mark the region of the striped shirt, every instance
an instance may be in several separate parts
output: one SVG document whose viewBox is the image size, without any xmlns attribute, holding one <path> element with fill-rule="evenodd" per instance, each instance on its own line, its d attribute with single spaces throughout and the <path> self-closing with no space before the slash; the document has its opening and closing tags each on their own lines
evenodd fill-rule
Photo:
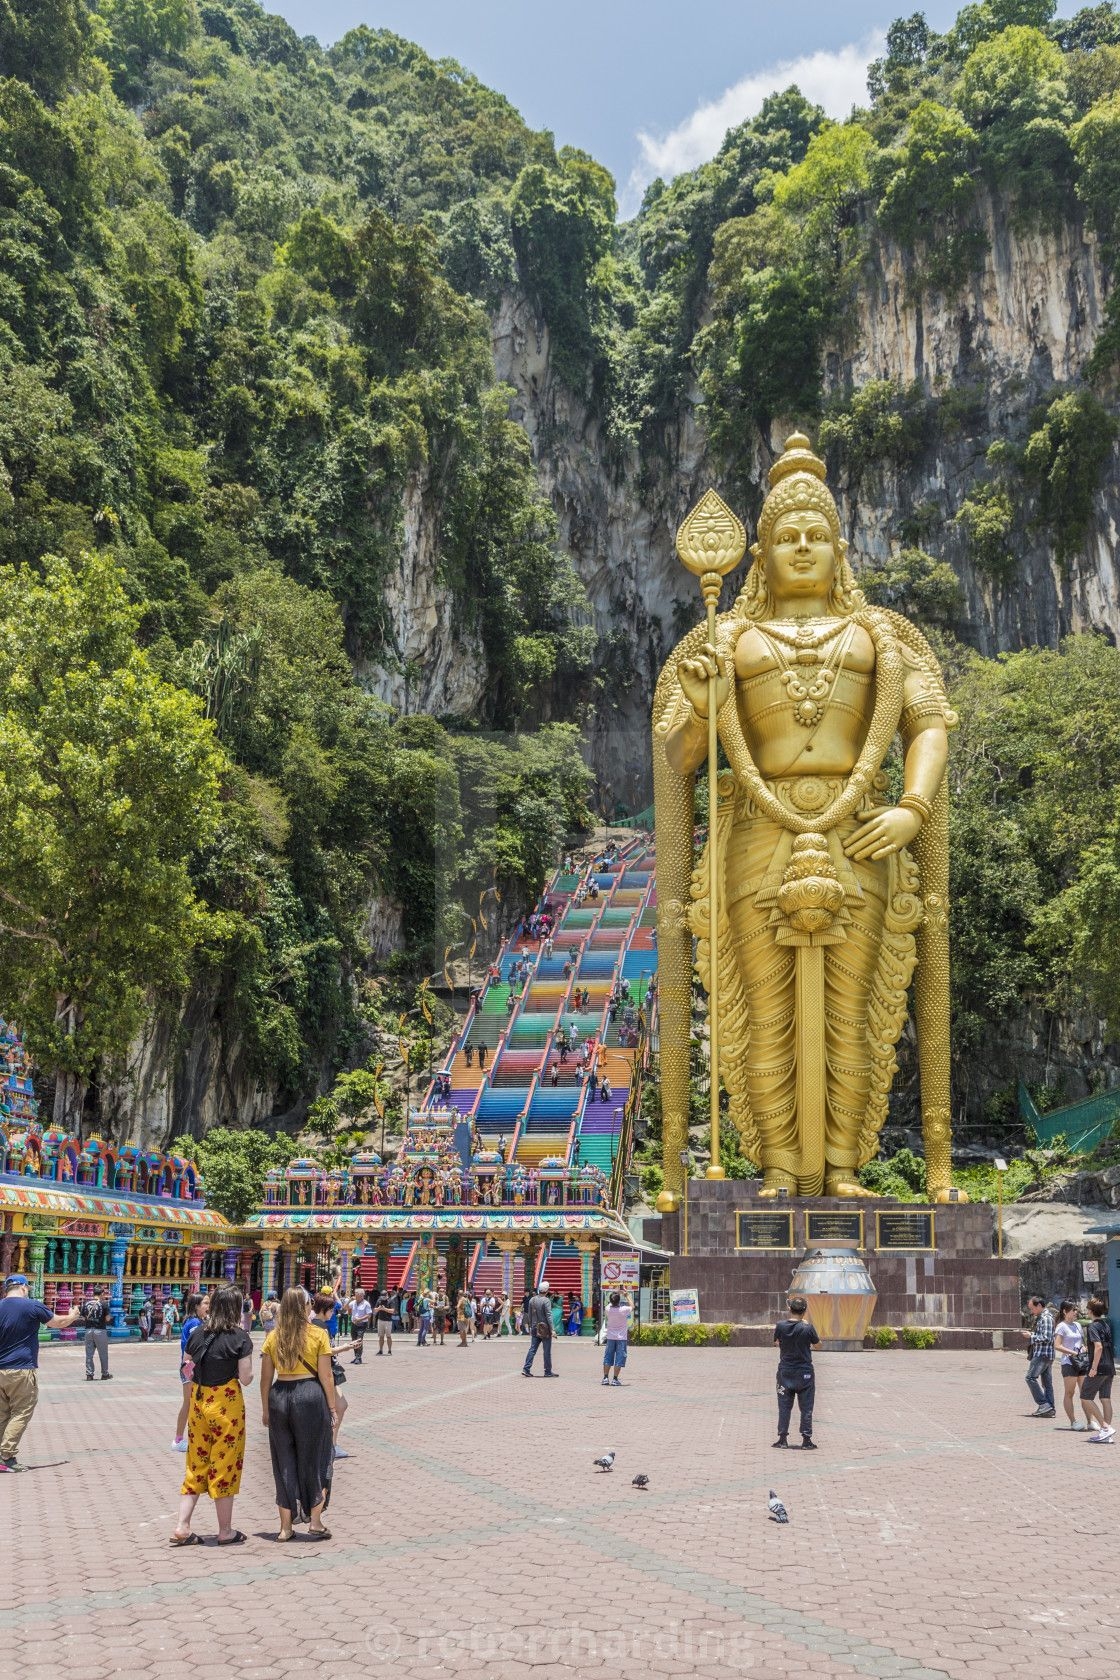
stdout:
<svg viewBox="0 0 1120 1680">
<path fill-rule="evenodd" d="M 1049 1308 L 1044 1308 L 1035 1319 L 1030 1338 L 1028 1352 L 1031 1358 L 1054 1358 L 1054 1333 L 1055 1323 L 1053 1315 Z"/>
</svg>

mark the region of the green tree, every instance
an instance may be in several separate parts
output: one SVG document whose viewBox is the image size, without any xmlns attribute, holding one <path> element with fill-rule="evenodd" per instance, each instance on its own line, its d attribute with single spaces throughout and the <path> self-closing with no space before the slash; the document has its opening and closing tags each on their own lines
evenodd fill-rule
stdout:
<svg viewBox="0 0 1120 1680">
<path fill-rule="evenodd" d="M 181 52 L 199 28 L 195 0 L 97 0 L 97 9 L 105 36 L 105 51 L 118 91 L 126 96 L 137 89 L 142 72 L 155 57 Z"/>
<path fill-rule="evenodd" d="M 1120 90 L 1094 105 L 1072 130 L 1072 144 L 1079 167 L 1077 192 L 1107 252 L 1114 259 L 1120 234 Z"/>
<path fill-rule="evenodd" d="M 983 247 L 984 236 L 969 224 L 975 205 L 979 150 L 978 136 L 958 112 L 929 98 L 915 105 L 900 144 L 884 154 L 874 170 L 882 189 L 877 212 L 881 226 L 906 244 L 920 247 L 923 254 L 922 279 L 929 287 L 950 289 L 961 282 Z"/>
<path fill-rule="evenodd" d="M 213 927 L 194 893 L 189 868 L 192 854 L 216 827 L 221 756 L 193 698 L 159 679 L 134 642 L 139 613 L 127 601 L 119 571 L 110 559 L 85 555 L 74 563 L 48 556 L 39 572 L 26 567 L 0 575 L 0 685 L 6 704 L 0 727 L 0 1010 L 19 1021 L 35 1058 L 56 1077 L 55 1124 L 77 1130 L 88 1082 L 98 1071 L 121 1070 L 129 1043 L 145 1017 L 152 992 L 165 996 L 186 984 L 190 949 Z"/>
<path fill-rule="evenodd" d="M 1053 529 L 1056 557 L 1065 564 L 1081 549 L 1088 530 L 1101 477 L 1110 459 L 1118 428 L 1116 420 L 1089 390 L 1069 391 L 1054 399 L 1026 444 L 1023 460 L 1025 475 L 1038 486 L 1041 518 Z"/>
<path fill-rule="evenodd" d="M 298 1153 L 295 1142 L 286 1136 L 273 1136 L 257 1128 L 235 1129 L 217 1126 L 200 1139 L 181 1135 L 170 1146 L 172 1153 L 194 1159 L 202 1172 L 206 1203 L 235 1225 L 242 1225 L 264 1205 L 264 1177 L 270 1168 L 285 1165 Z"/>
<path fill-rule="evenodd" d="M 1022 217 L 1053 217 L 1059 210 L 1073 167 L 1068 125 L 1073 114 L 1061 50 L 1037 28 L 1016 25 L 980 42 L 964 64 L 955 97 L 959 108 L 978 137 L 981 160 L 993 184 L 1013 194 Z"/>
<path fill-rule="evenodd" d="M 571 388 L 587 392 L 598 351 L 596 339 L 597 316 L 602 290 L 598 270 L 611 249 L 615 208 L 613 181 L 605 169 L 580 150 L 563 148 L 556 169 L 537 163 L 528 165 L 516 182 L 510 201 L 510 226 L 522 281 L 550 329 L 555 367 Z"/>
<path fill-rule="evenodd" d="M 50 102 L 56 101 L 75 85 L 90 39 L 89 13 L 83 0 L 0 0 L 0 74 L 27 82 L 39 96 Z"/>
</svg>

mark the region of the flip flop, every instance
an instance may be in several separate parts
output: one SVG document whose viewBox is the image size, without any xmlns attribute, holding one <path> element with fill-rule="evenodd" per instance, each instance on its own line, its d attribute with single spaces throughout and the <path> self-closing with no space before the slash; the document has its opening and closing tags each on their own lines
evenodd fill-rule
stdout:
<svg viewBox="0 0 1120 1680">
<path fill-rule="evenodd" d="M 173 1535 L 169 1540 L 169 1545 L 173 1547 L 181 1547 L 199 1545 L 202 1543 L 199 1535 L 193 1532 L 184 1537 Z"/>
<path fill-rule="evenodd" d="M 331 1539 L 331 1531 L 324 1527 L 317 1529 L 309 1529 L 307 1538 L 312 1541 L 322 1541 Z"/>
<path fill-rule="evenodd" d="M 279 1533 L 276 1537 L 276 1543 L 286 1543 L 291 1542 L 294 1538 L 294 1534 L 292 1530 Z"/>
<path fill-rule="evenodd" d="M 238 1530 L 226 1540 L 218 1539 L 216 1544 L 220 1547 L 239 1544 L 245 1542 L 247 1538 L 246 1534 Z"/>
</svg>

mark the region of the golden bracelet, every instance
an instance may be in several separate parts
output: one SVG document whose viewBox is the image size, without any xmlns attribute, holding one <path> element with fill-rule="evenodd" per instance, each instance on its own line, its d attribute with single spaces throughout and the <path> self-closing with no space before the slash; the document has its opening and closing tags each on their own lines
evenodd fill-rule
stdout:
<svg viewBox="0 0 1120 1680">
<path fill-rule="evenodd" d="M 923 823 L 928 822 L 932 815 L 932 804 L 916 793 L 906 793 L 898 800 L 899 808 L 910 810 L 921 817 Z"/>
</svg>

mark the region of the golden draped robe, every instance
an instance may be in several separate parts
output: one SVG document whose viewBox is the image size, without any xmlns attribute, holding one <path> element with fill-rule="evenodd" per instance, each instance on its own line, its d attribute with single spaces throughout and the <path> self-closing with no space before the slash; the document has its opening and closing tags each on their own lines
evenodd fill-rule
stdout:
<svg viewBox="0 0 1120 1680">
<path fill-rule="evenodd" d="M 842 845 L 873 805 L 883 804 L 887 780 L 882 767 L 893 740 L 925 716 L 954 723 L 935 656 L 922 634 L 900 615 L 865 604 L 856 592 L 852 617 L 868 632 L 875 649 L 873 714 L 849 775 L 792 774 L 767 780 L 755 766 L 745 735 L 737 682 L 718 719 L 719 735 L 730 769 L 721 773 L 717 842 L 721 888 L 718 945 L 720 1074 L 743 1153 L 764 1169 L 790 1177 L 801 1194 L 820 1194 L 827 1171 L 853 1173 L 877 1154 L 914 967 L 925 1154 L 931 1195 L 949 1187 L 948 865 L 947 792 L 943 778 L 928 818 L 912 845 L 881 861 L 851 861 Z M 654 699 L 653 735 L 659 907 L 659 999 L 665 1174 L 667 1189 L 680 1188 L 679 1152 L 687 1143 L 688 1071 L 693 934 L 702 982 L 710 972 L 707 851 L 693 869 L 693 777 L 673 769 L 665 744 L 691 713 L 676 673 L 679 660 L 695 655 L 708 637 L 702 625 L 682 641 L 663 668 Z M 786 912 L 783 886 L 798 869 L 795 854 L 807 846 L 835 881 L 836 915 L 824 933 L 806 934 Z M 798 1102 L 798 1061 L 815 1030 L 823 1034 L 824 1123 L 803 1127 Z M 796 954 L 807 943 L 824 946 L 819 1021 L 798 1019 Z M 731 668 L 738 637 L 756 621 L 741 599 L 717 621 L 717 646 Z"/>
</svg>

